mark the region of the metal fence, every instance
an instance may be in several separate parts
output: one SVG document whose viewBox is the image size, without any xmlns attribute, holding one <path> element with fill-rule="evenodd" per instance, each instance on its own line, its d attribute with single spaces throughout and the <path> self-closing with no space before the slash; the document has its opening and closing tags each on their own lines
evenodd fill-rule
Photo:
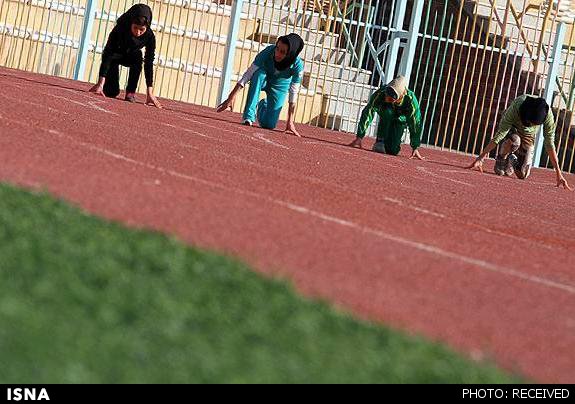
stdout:
<svg viewBox="0 0 575 404">
<path fill-rule="evenodd" d="M 238 57 L 233 76 L 237 78 L 251 62 L 257 53 L 270 44 L 274 44 L 278 37 L 290 32 L 298 33 L 305 41 L 307 45 L 302 54 L 305 65 L 304 83 L 297 109 L 296 116 L 299 121 L 322 127 L 338 130 L 355 131 L 361 110 L 375 89 L 381 85 L 382 76 L 375 75 L 366 62 L 369 58 L 367 50 L 368 37 L 370 33 L 375 36 L 388 39 L 390 34 L 388 25 L 374 21 L 377 13 L 384 15 L 393 5 L 394 1 L 383 1 L 339 2 L 335 0 L 309 0 L 297 1 L 245 0 L 243 8 L 244 12 L 255 17 L 258 22 L 257 31 L 251 36 L 244 35 L 249 40 Z"/>
<path fill-rule="evenodd" d="M 81 0 L 74 2 L 61 3 L 42 0 L 0 0 L 0 61 L 1 65 L 24 70 L 65 77 L 72 77 L 76 61 L 80 35 L 85 12 L 85 1 Z"/>
<path fill-rule="evenodd" d="M 435 1 L 427 2 L 415 64 L 416 75 L 411 83 L 421 101 L 424 124 L 424 143 L 446 149 L 467 153 L 479 153 L 493 137 L 502 114 L 507 107 L 517 96 L 527 93 L 545 97 L 553 107 L 558 125 L 556 137 L 560 161 L 565 170 L 573 172 L 573 101 L 568 98 L 573 91 L 573 16 L 561 14 L 559 1 L 553 5 L 545 4 L 535 7 L 522 0 L 518 3 L 508 0 L 499 3 L 491 2 L 481 10 L 482 4 L 461 2 L 457 8 L 449 7 L 449 2 Z M 549 165 L 548 155 L 535 160 L 545 166 Z M 567 41 L 566 32 L 570 32 L 571 40 Z M 530 10 L 526 15 L 522 10 Z"/>
<path fill-rule="evenodd" d="M 554 96 L 553 106 L 556 113 L 558 128 L 556 134 L 556 143 L 558 151 L 558 157 L 562 168 L 566 171 L 575 173 L 575 117 L 573 113 L 575 105 L 575 25 L 571 22 L 568 32 L 568 45 L 564 47 L 561 62 L 557 86 L 558 90 Z M 550 167 L 550 163 L 548 157 L 544 157 L 543 166 Z"/>
<path fill-rule="evenodd" d="M 573 147 L 573 111 L 575 100 L 575 43 L 572 14 L 567 0 L 547 1 L 535 6 L 526 0 L 482 0 L 478 1 L 430 0 L 142 0 L 152 8 L 158 45 L 155 66 L 155 91 L 162 97 L 214 107 L 251 63 L 257 53 L 286 33 L 297 32 L 307 43 L 304 51 L 305 75 L 296 113 L 296 121 L 332 129 L 354 132 L 362 109 L 373 92 L 397 73 L 407 74 L 420 101 L 424 123 L 423 142 L 429 145 L 465 153 L 478 153 L 490 140 L 503 111 L 516 96 L 529 92 L 546 97 L 553 106 L 558 123 L 557 142 L 560 161 L 566 171 L 575 171 Z M 57 76 L 96 81 L 102 50 L 116 19 L 136 0 L 0 0 L 0 65 Z M 541 165 L 549 165 L 548 156 L 542 155 Z"/>
</svg>

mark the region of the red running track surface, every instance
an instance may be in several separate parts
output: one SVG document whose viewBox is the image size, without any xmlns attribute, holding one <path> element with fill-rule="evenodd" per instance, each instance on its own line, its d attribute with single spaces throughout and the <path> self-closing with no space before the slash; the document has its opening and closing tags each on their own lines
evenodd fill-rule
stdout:
<svg viewBox="0 0 575 404">
<path fill-rule="evenodd" d="M 446 343 L 473 358 L 491 358 L 503 367 L 543 382 L 575 383 L 575 193 L 555 188 L 553 171 L 536 170 L 527 182 L 461 169 L 472 160 L 469 156 L 422 148 L 425 162 L 409 160 L 409 146 L 397 158 L 343 146 L 353 139 L 352 135 L 301 126 L 302 139 L 272 131 L 240 126 L 238 114 L 216 114 L 210 109 L 165 100 L 165 111 L 87 94 L 88 84 L 3 69 L 0 73 L 0 180 L 33 188 L 44 188 L 94 214 L 131 225 L 171 233 L 191 244 L 239 257 L 264 274 L 290 279 L 302 294 L 327 300 L 362 317 Z M 575 177 L 569 174 L 568 180 L 575 185 Z"/>
</svg>

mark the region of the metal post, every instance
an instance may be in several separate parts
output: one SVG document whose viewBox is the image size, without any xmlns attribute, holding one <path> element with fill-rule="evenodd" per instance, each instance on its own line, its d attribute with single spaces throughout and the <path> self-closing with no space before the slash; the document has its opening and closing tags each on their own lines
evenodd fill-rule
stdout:
<svg viewBox="0 0 575 404">
<path fill-rule="evenodd" d="M 416 51 L 420 26 L 422 20 L 424 5 L 424 0 L 415 0 L 413 7 L 409 31 L 408 30 L 407 44 L 404 50 L 404 54 L 400 68 L 400 73 L 405 76 L 408 82 L 409 83 Z"/>
<path fill-rule="evenodd" d="M 407 79 L 408 85 L 409 83 L 417 46 L 419 31 L 423 13 L 424 4 L 424 0 L 414 0 L 409 30 L 407 36 L 407 44 L 403 51 L 403 54 L 399 72 Z M 410 131 L 405 131 L 404 143 L 409 145 L 411 136 Z"/>
<path fill-rule="evenodd" d="M 401 32 L 403 29 L 403 25 L 405 17 L 407 2 L 407 0 L 396 0 L 396 7 L 391 27 L 394 31 L 392 32 L 387 56 L 386 65 L 385 82 L 390 82 L 394 77 L 400 45 L 401 45 Z"/>
<path fill-rule="evenodd" d="M 74 73 L 74 79 L 76 80 L 83 81 L 88 57 L 88 51 L 90 44 L 96 13 L 97 5 L 98 0 L 87 0 L 84 17 L 84 21 L 80 41 L 78 52 L 77 60 Z"/>
<path fill-rule="evenodd" d="M 226 50 L 227 52 L 225 56 L 220 84 L 218 99 L 218 103 L 221 103 L 225 101 L 230 91 L 231 77 L 233 72 L 236 47 L 239 31 L 240 24 L 243 5 L 243 0 L 234 0 L 231 12 L 230 23 L 226 45 Z"/>
<path fill-rule="evenodd" d="M 552 106 L 558 72 L 561 63 L 563 46 L 564 45 L 567 28 L 567 24 L 561 21 L 558 25 L 552 55 L 551 54 L 552 59 L 546 83 L 544 97 L 549 105 Z M 535 143 L 534 167 L 540 167 L 540 162 L 544 143 L 543 128 L 541 128 L 538 133 Z"/>
</svg>

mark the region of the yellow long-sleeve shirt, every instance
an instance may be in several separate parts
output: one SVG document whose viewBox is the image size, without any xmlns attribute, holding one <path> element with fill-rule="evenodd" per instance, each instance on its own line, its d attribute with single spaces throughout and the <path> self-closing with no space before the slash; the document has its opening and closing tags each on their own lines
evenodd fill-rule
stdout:
<svg viewBox="0 0 575 404">
<path fill-rule="evenodd" d="M 520 116 L 520 105 L 531 95 L 523 95 L 514 100 L 502 116 L 497 132 L 494 136 L 493 141 L 498 144 L 505 138 L 511 129 L 515 129 L 523 144 L 528 147 L 534 145 L 535 139 L 541 125 L 525 127 Z M 550 109 L 543 126 L 544 128 L 544 144 L 547 151 L 555 150 L 555 137 L 556 125 L 553 113 Z"/>
</svg>

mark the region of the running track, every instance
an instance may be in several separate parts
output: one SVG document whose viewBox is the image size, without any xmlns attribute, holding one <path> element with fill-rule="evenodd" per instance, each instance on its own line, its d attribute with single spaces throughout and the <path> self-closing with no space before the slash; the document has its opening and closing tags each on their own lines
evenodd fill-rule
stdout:
<svg viewBox="0 0 575 404">
<path fill-rule="evenodd" d="M 422 162 L 408 160 L 409 146 L 397 158 L 342 146 L 354 137 L 300 125 L 304 139 L 236 124 L 240 117 L 231 113 L 216 115 L 211 109 L 167 101 L 163 111 L 115 100 L 105 100 L 86 93 L 87 84 L 0 68 L 0 181 L 49 191 L 98 215 L 136 227 L 151 228 L 176 235 L 190 244 L 238 256 L 264 274 L 290 279 L 304 295 L 328 300 L 363 317 L 444 342 L 475 359 L 490 358 L 503 367 L 543 382 L 575 383 L 575 193 L 556 189 L 552 171 L 536 171 L 527 183 L 460 169 L 471 160 L 466 156 L 422 148 L 428 159 Z M 575 185 L 575 175 L 566 178 Z"/>
</svg>

